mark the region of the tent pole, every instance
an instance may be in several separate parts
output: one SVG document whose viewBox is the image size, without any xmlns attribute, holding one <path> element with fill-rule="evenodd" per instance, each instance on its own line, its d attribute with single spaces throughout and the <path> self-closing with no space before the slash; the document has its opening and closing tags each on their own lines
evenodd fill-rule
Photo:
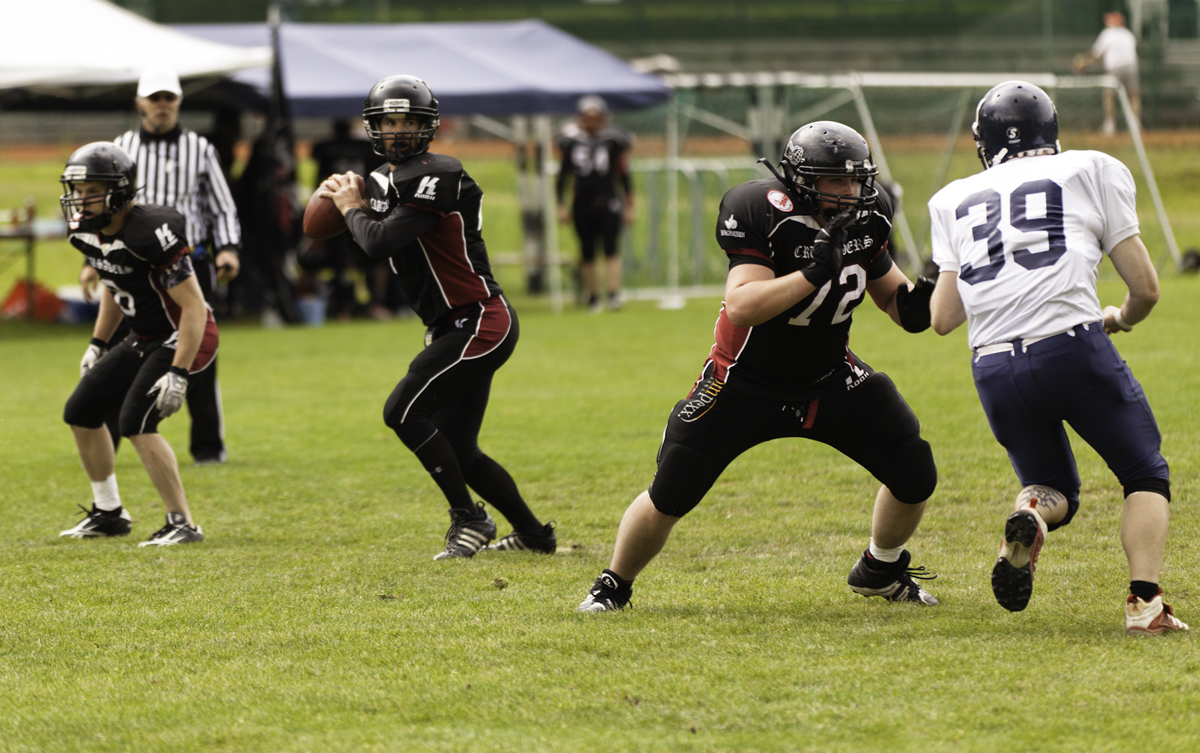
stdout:
<svg viewBox="0 0 1200 753">
<path fill-rule="evenodd" d="M 1117 93 L 1130 135 L 1134 144 L 1157 214 L 1169 253 L 1177 269 L 1181 268 L 1182 262 L 1179 250 L 1152 170 L 1142 141 L 1139 123 L 1133 112 L 1130 100 L 1122 83 L 1114 77 L 1110 77 L 1114 80 L 1110 84 Z"/>
<path fill-rule="evenodd" d="M 679 153 L 679 109 L 676 94 L 673 90 L 668 103 L 666 116 L 667 178 L 667 208 L 668 222 L 667 245 L 667 294 L 660 302 L 660 309 L 681 309 L 687 304 L 679 289 L 679 211 L 678 188 Z"/>
<path fill-rule="evenodd" d="M 890 185 L 899 187 L 892 177 L 872 118 L 860 86 L 855 82 L 851 88 L 858 111 L 866 132 L 865 136 L 871 146 L 880 177 Z M 921 271 L 922 263 L 904 211 L 902 197 L 898 196 L 893 220 L 904 244 L 910 269 L 915 275 Z"/>
<path fill-rule="evenodd" d="M 553 157 L 553 124 L 551 115 L 536 115 L 535 120 L 535 130 L 543 151 L 542 170 L 542 207 L 544 239 L 547 251 L 546 257 L 549 264 L 549 282 L 551 307 L 554 314 L 562 313 L 563 303 L 562 277 L 559 257 L 557 215 L 554 174 L 557 164 Z"/>
</svg>

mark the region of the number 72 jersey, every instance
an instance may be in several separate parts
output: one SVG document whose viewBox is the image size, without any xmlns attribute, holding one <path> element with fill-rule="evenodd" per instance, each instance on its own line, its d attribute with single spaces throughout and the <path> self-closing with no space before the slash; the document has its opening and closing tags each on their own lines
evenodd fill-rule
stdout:
<svg viewBox="0 0 1200 753">
<path fill-rule="evenodd" d="M 1118 160 L 1096 151 L 1072 151 L 1051 155 L 1017 158 L 946 186 L 929 201 L 934 261 L 942 272 L 957 272 L 957 285 L 968 319 L 971 349 L 1019 338 L 1043 337 L 1103 318 L 1096 292 L 1097 269 L 1104 255 L 1122 241 L 1139 233 L 1135 186 L 1129 170 Z"/>
</svg>

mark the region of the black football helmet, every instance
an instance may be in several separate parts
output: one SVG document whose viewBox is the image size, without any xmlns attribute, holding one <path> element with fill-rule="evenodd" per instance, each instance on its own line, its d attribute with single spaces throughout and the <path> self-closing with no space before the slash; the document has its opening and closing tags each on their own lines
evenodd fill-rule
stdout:
<svg viewBox="0 0 1200 753">
<path fill-rule="evenodd" d="M 114 214 L 133 201 L 138 190 L 136 186 L 137 167 L 135 162 L 125 150 L 111 142 L 94 142 L 80 148 L 69 157 L 60 179 L 65 192 L 60 198 L 60 205 L 70 231 L 96 232 L 109 225 Z M 82 197 L 75 194 L 75 183 L 92 181 L 105 182 L 107 186 L 103 199 L 103 212 L 89 210 L 85 215 L 84 202 L 94 201 L 95 197 Z"/>
<path fill-rule="evenodd" d="M 427 152 L 439 126 L 438 102 L 428 85 L 417 77 L 406 75 L 395 75 L 383 79 L 374 85 L 364 101 L 363 118 L 365 128 L 375 152 L 393 164 L 399 164 L 416 155 Z M 425 128 L 398 136 L 392 133 L 380 130 L 380 122 L 384 114 L 412 114 L 424 120 Z"/>
<path fill-rule="evenodd" d="M 1041 88 L 1024 81 L 1008 81 L 994 87 L 979 101 L 972 130 L 982 164 L 987 169 L 1015 157 L 1036 154 L 1057 154 L 1062 150 L 1058 140 L 1057 111 L 1051 98 Z"/>
<path fill-rule="evenodd" d="M 858 132 L 848 126 L 830 121 L 817 121 L 801 127 L 792 134 L 785 146 L 780 166 L 785 177 L 784 184 L 798 194 L 800 206 L 812 214 L 822 213 L 828 218 L 847 210 L 857 210 L 865 218 L 865 211 L 876 203 L 878 191 L 873 181 L 879 171 L 873 162 L 868 144 Z M 822 177 L 852 177 L 863 182 L 858 196 L 849 198 L 816 190 L 816 181 Z M 826 208 L 821 207 L 822 200 L 836 206 Z"/>
</svg>

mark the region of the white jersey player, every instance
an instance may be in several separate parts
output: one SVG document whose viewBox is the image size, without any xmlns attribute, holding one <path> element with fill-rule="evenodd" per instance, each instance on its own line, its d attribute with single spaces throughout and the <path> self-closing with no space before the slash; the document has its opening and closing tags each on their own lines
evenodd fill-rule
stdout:
<svg viewBox="0 0 1200 753">
<path fill-rule="evenodd" d="M 931 304 L 932 327 L 942 336 L 967 321 L 974 380 L 993 433 L 1006 450 L 1023 488 L 1007 521 L 1004 540 L 991 577 L 997 602 L 1010 611 L 1024 610 L 1030 599 L 1037 558 L 1047 532 L 1068 524 L 1078 508 L 1080 481 L 1063 423 L 1067 423 L 1101 455 L 1124 487 L 1125 504 L 1121 537 L 1131 567 L 1130 594 L 1125 602 L 1128 634 L 1157 634 L 1188 629 L 1162 600 L 1158 582 L 1166 539 L 1170 490 L 1168 466 L 1160 451 L 1161 437 L 1143 391 L 1107 336 L 1145 320 L 1159 296 L 1157 274 L 1139 235 L 1133 178 L 1121 162 L 1095 151 L 1060 152 L 1056 109 L 1046 93 L 1032 84 L 1012 80 L 993 88 L 978 104 L 974 133 L 985 172 L 949 184 L 930 200 L 934 260 L 941 271 Z M 1122 307 L 1101 308 L 1096 291 L 1097 268 L 1106 253 L 1129 290 Z"/>
</svg>

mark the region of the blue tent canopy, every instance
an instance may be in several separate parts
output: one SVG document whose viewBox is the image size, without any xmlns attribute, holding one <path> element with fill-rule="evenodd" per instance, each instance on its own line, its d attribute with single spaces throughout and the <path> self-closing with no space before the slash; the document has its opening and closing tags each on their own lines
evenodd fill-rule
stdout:
<svg viewBox="0 0 1200 753">
<path fill-rule="evenodd" d="M 588 94 L 602 95 L 614 110 L 654 105 L 668 99 L 670 89 L 654 76 L 636 72 L 624 61 L 537 19 L 512 22 L 425 23 L 419 24 L 280 24 L 280 45 L 284 88 L 294 116 L 347 118 L 361 114 L 363 99 L 374 83 L 385 76 L 402 73 L 415 75 L 427 81 L 438 98 L 443 115 L 494 114 L 572 113 L 579 97 Z M 239 46 L 270 45 L 270 28 L 265 24 L 184 24 L 174 28 L 201 38 Z M 269 68 L 238 73 L 234 78 L 267 94 L 270 86 Z"/>
</svg>

